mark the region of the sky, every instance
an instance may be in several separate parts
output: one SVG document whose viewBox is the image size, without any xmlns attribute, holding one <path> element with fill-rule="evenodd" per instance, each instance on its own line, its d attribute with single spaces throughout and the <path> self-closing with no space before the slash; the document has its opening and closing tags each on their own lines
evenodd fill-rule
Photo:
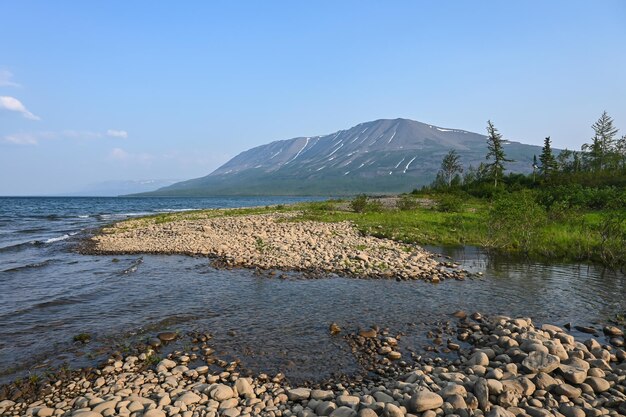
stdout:
<svg viewBox="0 0 626 417">
<path fill-rule="evenodd" d="M 591 125 L 605 109 L 626 135 L 626 1 L 369 1 L 204 1 L 192 2 L 116 1 L 0 1 L 0 195 L 45 195 L 75 192 L 90 184 L 114 180 L 187 179 L 204 176 L 241 151 L 276 140 L 326 134 L 374 119 L 403 117 L 435 125 L 484 133 L 487 120 L 492 120 L 506 139 L 539 145 L 548 134 L 557 148 L 577 149 L 592 137 Z"/>
</svg>

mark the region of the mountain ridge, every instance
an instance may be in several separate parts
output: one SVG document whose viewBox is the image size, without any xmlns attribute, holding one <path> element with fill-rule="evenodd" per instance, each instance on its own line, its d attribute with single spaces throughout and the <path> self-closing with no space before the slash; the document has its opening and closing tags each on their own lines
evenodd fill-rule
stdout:
<svg viewBox="0 0 626 417">
<path fill-rule="evenodd" d="M 402 118 L 392 119 L 382 119 L 361 123 L 351 128 L 320 136 L 306 136 L 274 141 L 242 152 L 206 176 L 177 183 L 143 195 L 183 196 L 222 195 L 341 195 L 364 192 L 377 193 L 393 193 L 409 191 L 414 188 L 431 182 L 436 175 L 442 158 L 452 148 L 458 152 L 465 167 L 485 161 L 487 136 L 461 129 L 446 128 Z M 531 172 L 533 155 L 540 154 L 541 147 L 505 140 L 507 157 L 516 160 L 507 166 L 511 172 Z"/>
</svg>

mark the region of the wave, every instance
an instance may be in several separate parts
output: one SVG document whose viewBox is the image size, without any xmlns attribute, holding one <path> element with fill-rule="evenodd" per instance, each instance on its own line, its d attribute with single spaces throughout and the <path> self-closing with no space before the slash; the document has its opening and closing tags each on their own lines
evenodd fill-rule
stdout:
<svg viewBox="0 0 626 417">
<path fill-rule="evenodd" d="M 85 298 L 81 296 L 63 296 L 48 301 L 36 302 L 33 304 L 26 307 L 2 314 L 0 314 L 0 319 L 15 318 L 32 312 L 38 310 L 52 307 L 61 306 L 84 303 L 86 302 Z"/>
<path fill-rule="evenodd" d="M 145 216 L 155 214 L 152 212 L 130 212 L 126 213 L 115 213 L 101 214 L 97 215 L 98 218 L 102 220 L 119 219 L 123 218 L 132 217 Z"/>
<path fill-rule="evenodd" d="M 27 242 L 23 242 L 3 247 L 0 247 L 0 253 L 9 252 L 13 252 L 20 251 L 20 250 L 34 246 L 39 246 L 43 244 L 42 242 L 36 241 L 29 241 Z"/>
<path fill-rule="evenodd" d="M 173 212 L 182 212 L 200 210 L 196 208 L 184 208 L 182 209 L 167 209 L 155 210 L 155 212 L 160 212 L 164 213 Z"/>
<path fill-rule="evenodd" d="M 4 270 L 1 272 L 17 272 L 19 271 L 31 269 L 43 267 L 53 262 L 55 260 L 49 259 L 44 261 L 15 267 Z"/>
<path fill-rule="evenodd" d="M 50 244 L 48 243 L 53 243 L 59 241 L 65 240 L 71 237 L 70 236 L 69 234 L 65 234 L 63 235 L 58 237 L 50 238 L 44 241 L 43 243 Z"/>
<path fill-rule="evenodd" d="M 36 228 L 31 228 L 15 230 L 13 233 L 20 234 L 30 234 L 39 232 L 43 232 L 47 230 L 45 227 L 34 227 Z"/>
<path fill-rule="evenodd" d="M 48 240 L 43 241 L 43 243 L 47 244 L 65 240 L 68 239 L 73 236 L 77 235 L 80 232 L 72 232 L 64 234 L 61 236 L 55 237 L 47 239 Z"/>
</svg>

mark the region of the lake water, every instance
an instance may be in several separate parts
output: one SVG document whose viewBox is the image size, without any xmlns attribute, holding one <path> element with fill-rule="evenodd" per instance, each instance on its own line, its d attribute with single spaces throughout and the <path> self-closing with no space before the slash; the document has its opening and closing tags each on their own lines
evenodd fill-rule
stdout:
<svg viewBox="0 0 626 417">
<path fill-rule="evenodd" d="M 626 310 L 626 276 L 622 273 L 584 265 L 550 265 L 491 258 L 471 247 L 460 250 L 432 249 L 453 257 L 469 270 L 485 273 L 483 278 L 464 281 L 447 281 L 437 285 L 421 282 L 404 282 L 333 277 L 307 280 L 292 272 L 287 279 L 260 277 L 249 269 L 217 270 L 207 258 L 163 255 L 94 256 L 75 253 L 76 245 L 90 230 L 116 220 L 152 213 L 203 208 L 253 206 L 291 203 L 303 198 L 265 198 L 0 198 L 0 382 L 65 362 L 73 366 L 92 365 L 99 357 L 95 353 L 101 346 L 144 339 L 162 330 L 207 331 L 215 335 L 211 345 L 225 358 L 240 359 L 245 367 L 260 372 L 283 372 L 292 380 L 324 378 L 338 372 L 356 372 L 359 368 L 344 341 L 328 334 L 328 325 L 334 321 L 347 330 L 376 325 L 407 334 L 400 343 L 402 348 L 425 345 L 425 332 L 457 310 L 535 317 L 535 321 L 557 324 L 594 325 Z M 95 340 L 85 346 L 74 344 L 72 336 L 84 332 L 92 334 Z"/>
</svg>

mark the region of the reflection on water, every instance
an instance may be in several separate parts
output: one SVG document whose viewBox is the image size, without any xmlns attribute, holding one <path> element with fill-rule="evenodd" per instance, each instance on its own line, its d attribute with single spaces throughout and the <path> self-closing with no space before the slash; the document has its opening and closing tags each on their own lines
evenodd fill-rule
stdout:
<svg viewBox="0 0 626 417">
<path fill-rule="evenodd" d="M 494 297 L 504 297 L 516 302 L 537 308 L 535 316 L 547 320 L 553 317 L 567 322 L 584 320 L 587 313 L 587 323 L 603 322 L 617 314 L 626 310 L 626 276 L 622 271 L 614 270 L 597 265 L 535 262 L 522 259 L 514 259 L 504 256 L 491 256 L 477 247 L 432 248 L 430 250 L 452 258 L 471 271 L 483 271 L 486 278 L 490 279 Z M 518 299 L 512 298 L 517 291 Z"/>
</svg>

